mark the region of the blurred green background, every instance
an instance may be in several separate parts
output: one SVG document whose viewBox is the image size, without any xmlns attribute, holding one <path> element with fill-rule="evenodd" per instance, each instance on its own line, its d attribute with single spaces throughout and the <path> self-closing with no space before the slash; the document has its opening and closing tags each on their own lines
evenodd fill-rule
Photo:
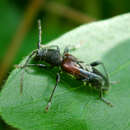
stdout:
<svg viewBox="0 0 130 130">
<path fill-rule="evenodd" d="M 0 17 L 1 15 L 0 24 L 0 66 L 1 86 L 3 85 L 9 73 L 13 68 L 13 64 L 18 64 L 21 59 L 37 47 L 38 37 L 37 19 L 42 19 L 42 27 L 43 33 L 42 32 L 43 41 L 43 45 L 54 39 L 60 36 L 66 32 L 82 24 L 91 22 L 101 20 L 125 13 L 130 11 L 130 0 L 81 0 L 79 1 L 73 0 L 21 0 L 0 0 Z M 8 130 L 15 129 L 8 126 L 1 118 L 0 123 L 0 130 Z"/>
</svg>

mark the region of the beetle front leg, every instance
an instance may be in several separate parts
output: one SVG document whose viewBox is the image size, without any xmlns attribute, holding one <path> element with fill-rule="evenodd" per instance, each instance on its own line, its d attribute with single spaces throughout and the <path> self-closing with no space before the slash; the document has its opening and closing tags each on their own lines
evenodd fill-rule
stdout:
<svg viewBox="0 0 130 130">
<path fill-rule="evenodd" d="M 21 68 L 22 69 L 26 67 L 26 66 L 34 55 L 36 54 L 37 50 L 34 50 L 28 57 L 24 64 L 25 65 L 15 65 L 16 68 Z"/>
<path fill-rule="evenodd" d="M 23 68 L 28 67 L 36 67 L 45 68 L 49 67 L 43 64 L 27 64 L 23 66 L 21 66 L 21 68 L 25 67 Z M 20 92 L 21 94 L 23 91 L 23 84 L 24 74 L 24 70 L 22 73 L 21 79 Z M 20 66 L 19 65 L 19 67 L 20 67 Z"/>
<path fill-rule="evenodd" d="M 24 70 L 26 66 L 27 68 L 27 65 L 33 56 L 36 54 L 37 50 L 35 50 L 28 56 L 27 60 L 26 60 L 24 65 L 16 65 L 16 68 L 20 68 L 23 69 L 23 70 L 20 81 L 20 92 L 22 95 L 23 89 L 23 84 L 24 74 Z"/>
<path fill-rule="evenodd" d="M 56 79 L 56 83 L 54 87 L 50 97 L 47 105 L 45 109 L 46 112 L 48 112 L 48 111 L 51 106 L 53 96 L 57 86 L 60 81 L 60 73 L 57 73 Z"/>
</svg>

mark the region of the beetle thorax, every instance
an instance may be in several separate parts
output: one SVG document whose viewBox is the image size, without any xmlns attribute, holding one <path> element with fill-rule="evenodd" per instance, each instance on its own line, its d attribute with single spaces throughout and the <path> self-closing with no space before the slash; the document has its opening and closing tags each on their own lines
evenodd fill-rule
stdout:
<svg viewBox="0 0 130 130">
<path fill-rule="evenodd" d="M 61 65 L 62 59 L 62 57 L 59 51 L 55 49 L 48 49 L 44 48 L 46 49 L 40 48 L 37 53 L 36 58 L 37 58 L 50 64 L 54 66 L 58 66 Z"/>
</svg>

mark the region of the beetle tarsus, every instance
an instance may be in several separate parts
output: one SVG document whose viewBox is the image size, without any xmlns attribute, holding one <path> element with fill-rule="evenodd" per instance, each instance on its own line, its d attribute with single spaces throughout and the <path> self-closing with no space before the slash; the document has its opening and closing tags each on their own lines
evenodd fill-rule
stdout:
<svg viewBox="0 0 130 130">
<path fill-rule="evenodd" d="M 111 107 L 115 106 L 109 101 L 102 97 L 103 98 L 100 98 L 102 101 Z"/>
<path fill-rule="evenodd" d="M 51 106 L 51 102 L 49 102 L 46 107 L 45 110 L 47 113 L 48 111 Z"/>
<path fill-rule="evenodd" d="M 48 110 L 51 105 L 52 100 L 53 96 L 58 84 L 60 81 L 60 73 L 57 73 L 56 79 L 56 83 L 52 91 L 51 95 L 49 99 L 48 104 L 46 108 L 47 112 Z"/>
</svg>

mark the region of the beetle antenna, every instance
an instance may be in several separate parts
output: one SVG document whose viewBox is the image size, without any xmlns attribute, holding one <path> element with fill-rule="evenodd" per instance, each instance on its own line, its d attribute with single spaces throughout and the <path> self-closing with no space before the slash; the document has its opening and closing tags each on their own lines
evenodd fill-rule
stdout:
<svg viewBox="0 0 130 130">
<path fill-rule="evenodd" d="M 39 50 L 41 43 L 42 39 L 42 35 L 41 37 L 42 33 L 41 20 L 39 18 L 38 23 L 39 36 L 38 47 Z"/>
</svg>

